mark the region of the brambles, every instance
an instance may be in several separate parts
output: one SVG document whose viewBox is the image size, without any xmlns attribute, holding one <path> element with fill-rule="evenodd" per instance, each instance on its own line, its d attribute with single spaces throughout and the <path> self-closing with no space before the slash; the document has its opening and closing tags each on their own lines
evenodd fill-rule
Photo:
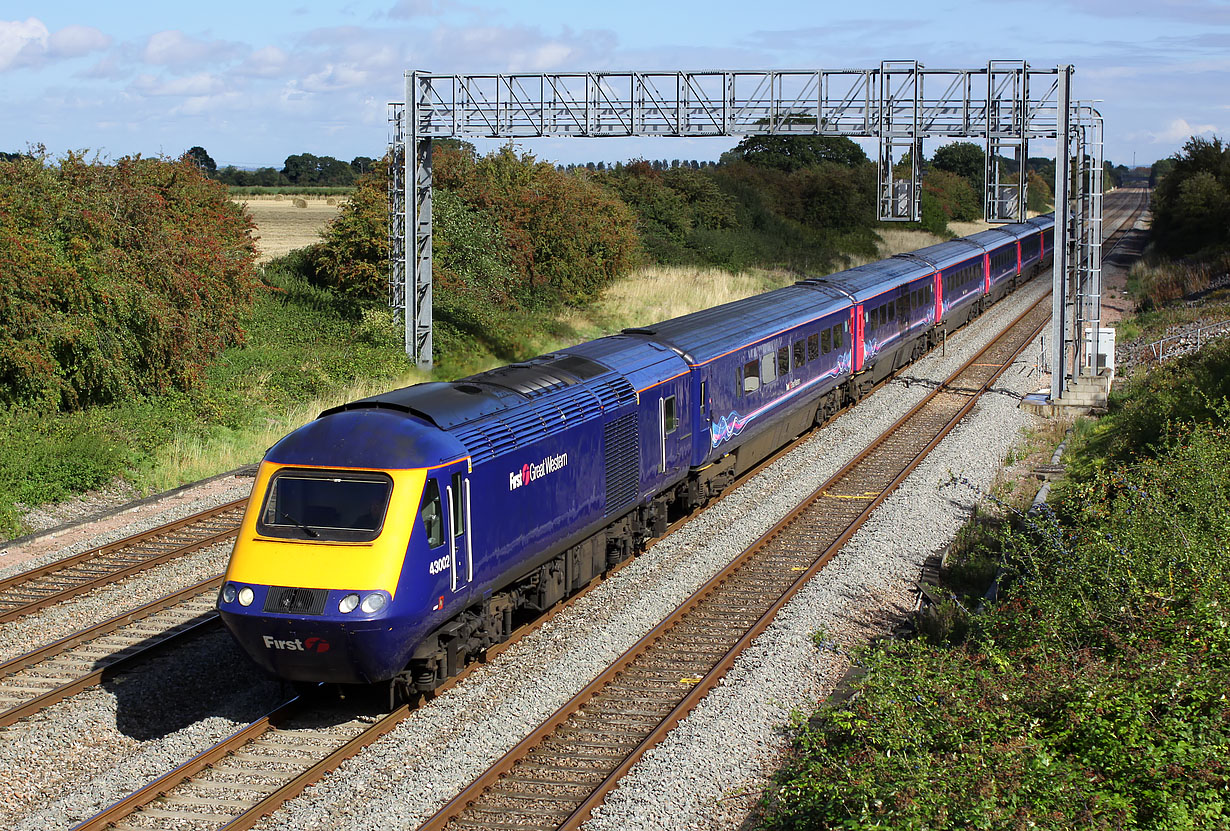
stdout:
<svg viewBox="0 0 1230 831">
<path fill-rule="evenodd" d="M 113 165 L 90 163 L 72 153 L 54 165 L 43 154 L 0 163 L 0 403 L 46 410 L 70 410 L 140 394 L 190 388 L 224 348 L 243 339 L 238 319 L 250 306 L 256 281 L 248 220 L 220 185 L 207 179 L 196 162 L 123 157 Z"/>
<path fill-rule="evenodd" d="M 1065 486 L 1058 510 L 1001 535 L 1010 581 L 1001 585 L 1000 602 L 983 613 L 964 614 L 954 600 L 936 614 L 933 637 L 881 643 L 865 659 L 868 671 L 848 707 L 824 709 L 795 725 L 796 753 L 769 795 L 765 826 L 772 829 L 969 828 L 1224 828 L 1230 820 L 1230 711 L 1224 699 L 1230 680 L 1230 566 L 1224 554 L 1230 526 L 1230 396 L 1208 383 L 1225 356 L 1210 354 L 1138 380 L 1097 429 L 1079 431 L 1067 458 L 1082 472 Z M 992 565 L 977 557 L 963 560 L 953 591 Z"/>
</svg>

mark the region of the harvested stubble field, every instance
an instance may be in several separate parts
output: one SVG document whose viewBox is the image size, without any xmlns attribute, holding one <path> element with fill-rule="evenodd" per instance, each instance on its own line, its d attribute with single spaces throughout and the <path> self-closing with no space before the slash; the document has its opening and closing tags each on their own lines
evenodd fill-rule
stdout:
<svg viewBox="0 0 1230 831">
<path fill-rule="evenodd" d="M 345 197 L 279 196 L 254 196 L 235 200 L 249 211 L 257 227 L 252 233 L 257 242 L 259 254 L 258 262 L 263 262 L 318 241 L 320 232 L 336 216 L 341 205 L 345 202 Z"/>
</svg>

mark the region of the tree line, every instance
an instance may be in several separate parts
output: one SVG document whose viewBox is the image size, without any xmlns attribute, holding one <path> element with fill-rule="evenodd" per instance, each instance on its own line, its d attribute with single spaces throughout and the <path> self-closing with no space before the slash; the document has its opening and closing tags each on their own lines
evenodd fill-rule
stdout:
<svg viewBox="0 0 1230 831">
<path fill-rule="evenodd" d="M 239 169 L 232 165 L 220 168 L 203 147 L 195 146 L 187 150 L 186 157 L 198 166 L 207 176 L 229 186 L 265 186 L 348 187 L 353 186 L 359 176 L 370 171 L 375 163 L 373 158 L 362 156 L 355 157 L 348 163 L 330 156 L 318 156 L 308 153 L 295 154 L 287 157 L 282 168 L 262 167 L 252 171 Z"/>
</svg>

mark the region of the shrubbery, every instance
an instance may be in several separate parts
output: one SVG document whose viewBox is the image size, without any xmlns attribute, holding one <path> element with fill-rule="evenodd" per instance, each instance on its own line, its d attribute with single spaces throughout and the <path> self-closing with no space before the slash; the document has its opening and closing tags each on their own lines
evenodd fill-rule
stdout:
<svg viewBox="0 0 1230 831">
<path fill-rule="evenodd" d="M 194 162 L 124 157 L 112 165 L 88 162 L 75 153 L 54 164 L 41 154 L 0 163 L 0 403 L 43 409 L 73 409 L 144 393 L 190 388 L 223 349 L 243 338 L 238 319 L 250 306 L 255 285 L 254 251 L 243 210 L 231 202 L 224 187 L 207 179 Z"/>
<path fill-rule="evenodd" d="M 1066 487 L 1056 516 L 1036 520 L 1000 539 L 1011 579 L 996 607 L 981 615 L 959 610 L 965 640 L 953 646 L 919 640 L 887 642 L 871 651 L 859 696 L 844 708 L 824 708 L 797 728 L 795 759 L 779 777 L 765 824 L 771 829 L 1066 828 L 1221 829 L 1230 825 L 1230 713 L 1225 697 L 1230 681 L 1230 564 L 1225 555 L 1230 525 L 1230 399 L 1224 397 L 1225 383 L 1206 389 L 1211 398 L 1182 394 L 1224 370 L 1225 355 L 1204 355 L 1177 364 L 1138 388 L 1105 419 L 1106 431 L 1123 436 L 1102 465 L 1083 459 L 1089 474 Z M 1068 453 L 1101 458 L 1105 445 L 1078 444 Z"/>
<path fill-rule="evenodd" d="M 597 185 L 585 172 L 566 173 L 507 147 L 479 159 L 467 146 L 443 145 L 434 151 L 433 236 L 433 344 L 437 353 L 464 353 L 478 340 L 495 354 L 515 358 L 506 330 L 511 316 L 569 305 L 583 305 L 635 261 L 640 251 L 632 213 L 615 195 Z M 353 195 L 309 255 L 313 280 L 354 296 L 380 299 L 388 296 L 387 165 L 381 162 L 359 181 Z"/>
<path fill-rule="evenodd" d="M 1153 201 L 1151 233 L 1156 244 L 1163 253 L 1176 257 L 1192 255 L 1202 251 L 1221 251 L 1230 245 L 1230 147 L 1226 146 L 1216 137 L 1210 140 L 1194 136 L 1185 144 L 1182 152 L 1155 167 L 1166 171 L 1157 186 Z"/>
</svg>

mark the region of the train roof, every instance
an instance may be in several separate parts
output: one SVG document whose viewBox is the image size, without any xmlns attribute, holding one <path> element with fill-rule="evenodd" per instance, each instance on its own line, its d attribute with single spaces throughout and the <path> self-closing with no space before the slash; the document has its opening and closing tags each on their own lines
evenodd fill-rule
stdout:
<svg viewBox="0 0 1230 831">
<path fill-rule="evenodd" d="M 605 411 L 635 403 L 639 386 L 650 386 L 663 378 L 686 371 L 686 364 L 675 352 L 662 345 L 631 338 L 616 339 L 604 338 L 578 347 L 497 368 L 451 382 L 433 382 L 414 385 L 325 410 L 315 424 L 351 420 L 357 414 L 378 412 L 437 429 L 447 434 L 458 448 L 477 462 L 508 450 L 537 442 L 551 434 L 599 416 Z M 392 436 L 404 431 L 381 420 L 378 424 Z"/>
<path fill-rule="evenodd" d="M 910 259 L 917 258 L 929 263 L 937 269 L 943 269 L 957 264 L 984 253 L 981 246 L 965 239 L 955 239 L 916 250 L 906 255 L 897 256 Z"/>
<path fill-rule="evenodd" d="M 802 282 L 809 285 L 831 286 L 847 294 L 856 302 L 863 302 L 903 283 L 925 277 L 935 271 L 930 266 L 917 260 L 903 257 L 894 257 L 832 274 L 821 278 L 810 278 Z"/>
<path fill-rule="evenodd" d="M 990 251 L 1011 244 L 1015 244 L 1020 238 L 1037 231 L 1030 226 L 1014 224 L 994 227 L 971 235 L 965 238 L 972 242 L 981 246 Z"/>
<path fill-rule="evenodd" d="M 834 286 L 804 282 L 643 327 L 624 330 L 625 335 L 656 341 L 674 349 L 692 365 L 703 364 L 732 351 L 773 337 L 785 330 L 791 329 L 848 307 L 851 302 L 847 294 Z"/>
<path fill-rule="evenodd" d="M 274 463 L 336 468 L 406 469 L 437 466 L 465 456 L 466 450 L 457 438 L 435 428 L 420 417 L 386 408 L 345 410 L 336 407 L 329 418 L 321 417 L 284 437 L 269 450 L 265 458 Z"/>
</svg>

